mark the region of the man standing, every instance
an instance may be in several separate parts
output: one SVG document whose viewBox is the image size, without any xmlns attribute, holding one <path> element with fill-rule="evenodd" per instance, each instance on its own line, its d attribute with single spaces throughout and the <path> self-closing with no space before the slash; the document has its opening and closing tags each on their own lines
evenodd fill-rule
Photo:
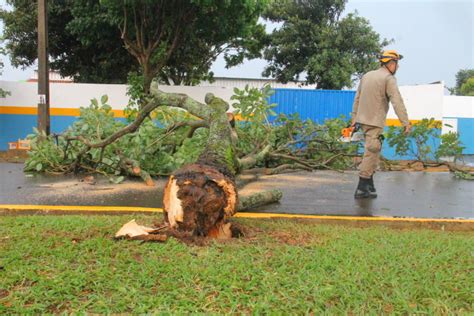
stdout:
<svg viewBox="0 0 474 316">
<path fill-rule="evenodd" d="M 377 197 L 373 179 L 373 175 L 378 165 L 382 144 L 383 137 L 382 133 L 385 126 L 387 113 L 389 109 L 389 101 L 393 105 L 395 112 L 405 129 L 405 133 L 409 133 L 411 128 L 406 109 L 398 88 L 396 79 L 394 76 L 398 68 L 398 61 L 402 59 L 402 55 L 393 50 L 386 50 L 379 58 L 381 65 L 379 69 L 366 73 L 361 80 L 354 100 L 352 116 L 352 126 L 358 123 L 363 131 L 365 139 L 365 148 L 363 158 L 359 168 L 359 183 L 354 196 L 356 199 L 365 198 L 373 198 Z"/>
</svg>

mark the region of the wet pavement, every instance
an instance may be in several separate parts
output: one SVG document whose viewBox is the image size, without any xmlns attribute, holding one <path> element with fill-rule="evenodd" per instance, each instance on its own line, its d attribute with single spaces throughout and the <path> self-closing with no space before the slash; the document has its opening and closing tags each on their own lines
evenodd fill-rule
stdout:
<svg viewBox="0 0 474 316">
<path fill-rule="evenodd" d="M 259 180 L 248 184 L 240 190 L 240 194 L 245 195 L 262 190 L 277 188 L 283 190 L 283 197 L 280 203 L 265 206 L 251 211 L 261 212 L 351 216 L 366 216 L 474 219 L 474 182 L 454 178 L 452 174 L 444 172 L 431 173 L 425 172 L 378 172 L 375 177 L 378 198 L 371 200 L 354 200 L 353 195 L 358 180 L 356 172 L 339 173 L 332 171 L 320 171 L 316 172 L 301 172 L 269 176 L 261 176 Z M 113 185 L 104 178 L 97 178 L 94 185 L 81 180 L 81 177 L 67 176 L 59 176 L 25 175 L 22 170 L 22 164 L 0 163 L 0 204 L 69 205 L 118 206 L 161 207 L 162 189 L 166 179 L 158 179 L 155 187 L 147 187 L 140 181 L 127 181 L 118 185 Z"/>
<path fill-rule="evenodd" d="M 164 179 L 156 180 L 156 187 L 147 187 L 142 180 L 132 181 L 128 180 L 120 184 L 112 184 L 104 177 L 95 177 L 93 184 L 83 180 L 84 176 L 65 175 L 55 176 L 47 176 L 40 174 L 27 174 L 23 173 L 23 164 L 9 163 L 0 163 L 0 204 L 43 205 L 119 206 L 161 207 L 162 199 L 162 190 L 166 180 Z"/>
<path fill-rule="evenodd" d="M 374 179 L 378 197 L 374 199 L 355 200 L 353 196 L 358 180 L 357 172 L 338 173 L 333 171 L 321 171 L 310 173 L 297 173 L 277 176 L 279 181 L 274 181 L 269 177 L 262 180 L 261 186 L 268 188 L 274 187 L 281 188 L 284 193 L 280 204 L 263 207 L 255 211 L 280 213 L 278 212 L 325 215 L 363 216 L 404 217 L 429 218 L 451 218 L 474 219 L 474 182 L 456 179 L 453 175 L 447 172 L 430 173 L 426 172 L 380 172 L 375 175 Z M 248 189 L 257 184 L 251 184 L 245 189 Z"/>
</svg>

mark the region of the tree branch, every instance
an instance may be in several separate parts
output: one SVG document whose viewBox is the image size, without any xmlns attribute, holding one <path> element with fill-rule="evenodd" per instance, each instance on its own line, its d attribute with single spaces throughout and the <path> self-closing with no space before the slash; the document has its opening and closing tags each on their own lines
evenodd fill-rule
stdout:
<svg viewBox="0 0 474 316">
<path fill-rule="evenodd" d="M 249 169 L 253 167 L 268 156 L 271 149 L 271 145 L 267 145 L 264 149 L 259 152 L 260 153 L 248 155 L 240 159 L 239 158 L 240 170 Z"/>
</svg>

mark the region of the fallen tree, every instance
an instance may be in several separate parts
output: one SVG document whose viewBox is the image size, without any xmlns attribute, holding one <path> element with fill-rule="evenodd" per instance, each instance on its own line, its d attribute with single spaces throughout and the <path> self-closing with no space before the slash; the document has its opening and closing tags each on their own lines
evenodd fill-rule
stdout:
<svg viewBox="0 0 474 316">
<path fill-rule="evenodd" d="M 199 104 L 186 96 L 178 96 L 170 94 L 164 94 L 154 87 L 152 91 L 156 103 L 180 107 L 202 120 L 209 128 L 209 135 L 206 146 L 196 163 L 183 166 L 171 175 L 165 187 L 163 201 L 165 222 L 173 229 L 190 233 L 198 236 L 231 237 L 232 233 L 228 219 L 236 213 L 239 200 L 235 180 L 235 176 L 242 167 L 235 153 L 235 142 L 232 138 L 233 134 L 227 113 L 229 106 L 225 101 L 210 94 L 206 95 L 205 104 Z M 276 202 L 281 198 L 281 192 L 268 192 L 266 196 L 256 195 L 249 200 L 249 208 L 263 203 Z M 259 159 L 253 159 L 255 165 Z M 258 154 L 254 156 L 264 157 Z"/>
<path fill-rule="evenodd" d="M 281 197 L 281 191 L 262 192 L 239 200 L 235 176 L 242 172 L 270 174 L 298 170 L 331 169 L 336 170 L 345 169 L 356 154 L 356 145 L 347 145 L 338 141 L 341 128 L 347 123 L 341 119 L 328 120 L 322 125 L 309 120 L 303 121 L 296 116 L 289 117 L 281 115 L 270 124 L 269 117 L 273 105 L 268 104 L 266 92 L 251 89 L 237 90 L 234 97 L 236 112 L 244 121 L 236 124 L 234 114 L 228 114 L 229 105 L 223 100 L 210 94 L 206 94 L 205 103 L 200 103 L 183 94 L 165 93 L 159 90 L 157 85 L 153 85 L 145 104 L 129 124 L 117 122 L 103 97 L 101 107 L 96 100 L 90 108 L 82 109 L 81 117 L 65 134 L 33 139 L 33 149 L 25 168 L 55 173 L 82 172 L 97 172 L 107 175 L 114 174 L 116 183 L 126 175 L 141 176 L 148 185 L 153 185 L 152 175 L 170 175 L 164 190 L 165 221 L 171 229 L 199 236 L 228 236 L 232 233 L 228 220 L 239 208 L 243 210 L 278 201 Z M 150 167 L 156 166 L 169 172 L 154 173 Z M 149 164 L 157 156 L 162 160 L 154 165 Z M 165 112 L 170 109 L 177 109 L 169 115 Z M 163 157 L 175 158 L 167 162 Z M 155 124 L 151 117 L 163 125 Z M 168 115 L 169 121 L 162 119 Z M 164 169 L 163 164 L 171 165 Z"/>
<path fill-rule="evenodd" d="M 208 93 L 203 104 L 183 94 L 163 93 L 155 83 L 145 104 L 128 125 L 114 120 L 107 98 L 102 98 L 101 105 L 95 100 L 90 108 L 82 109 L 80 119 L 65 133 L 48 138 L 43 135 L 43 140 L 36 139 L 26 169 L 59 173 L 99 172 L 105 175 L 114 174 L 113 182 L 120 182 L 126 175 L 141 176 L 148 185 L 153 185 L 152 172 L 148 167 L 149 157 L 164 155 L 177 157 L 181 154 L 185 159 L 169 168 L 169 179 L 165 187 L 163 204 L 165 213 L 165 220 L 171 229 L 200 236 L 229 237 L 232 230 L 227 220 L 240 208 L 247 209 L 279 201 L 283 193 L 277 190 L 258 193 L 239 200 L 235 176 L 245 170 L 259 171 L 264 166 L 267 174 L 298 170 L 310 170 L 322 168 L 338 169 L 337 163 L 351 158 L 351 153 L 337 141 L 342 120 L 335 120 L 323 126 L 309 121 L 304 122 L 295 117 L 290 119 L 282 116 L 272 124 L 268 120 L 272 105 L 267 104 L 269 86 L 262 92 L 256 89 L 246 89 L 235 94 L 237 112 L 245 120 L 237 125 L 234 115 L 229 113 L 229 103 Z M 152 115 L 162 123 L 167 110 L 176 108 L 170 117 L 176 116 L 161 126 L 153 123 Z M 195 151 L 188 153 L 185 148 L 199 147 Z M 157 115 L 156 109 L 163 110 Z"/>
<path fill-rule="evenodd" d="M 39 141 L 38 135 L 31 135 L 32 148 L 25 166 L 26 171 L 44 172 L 56 174 L 73 173 L 99 173 L 109 177 L 114 182 L 119 182 L 127 176 L 141 176 L 147 184 L 152 185 L 151 176 L 168 176 L 184 165 L 195 162 L 204 151 L 209 137 L 214 137 L 210 131 L 210 118 L 206 109 L 209 105 L 203 104 L 179 94 L 164 94 L 155 87 L 152 95 L 147 99 L 142 109 L 129 119 L 129 124 L 116 120 L 105 96 L 100 101 L 92 99 L 92 104 L 86 108 L 81 108 L 81 114 L 77 121 L 61 134 L 48 137 L 41 135 L 45 141 Z M 235 114 L 241 118 L 236 122 L 233 114 L 226 113 L 227 122 L 231 124 L 231 139 L 233 143 L 235 159 L 239 160 L 237 173 L 251 169 L 252 173 L 272 174 L 302 170 L 329 169 L 342 170 L 353 165 L 352 157 L 356 155 L 356 145 L 345 144 L 338 142 L 341 128 L 347 124 L 343 119 L 328 120 L 323 124 L 318 124 L 309 120 L 303 121 L 296 116 L 273 116 L 273 122 L 269 121 L 273 105 L 266 103 L 270 89 L 269 88 L 236 90 L 233 106 Z"/>
</svg>

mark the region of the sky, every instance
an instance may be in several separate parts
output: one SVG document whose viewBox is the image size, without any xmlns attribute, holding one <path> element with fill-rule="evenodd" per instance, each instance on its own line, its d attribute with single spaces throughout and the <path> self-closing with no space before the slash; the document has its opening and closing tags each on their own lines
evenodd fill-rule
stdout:
<svg viewBox="0 0 474 316">
<path fill-rule="evenodd" d="M 455 75 L 459 69 L 474 68 L 474 0 L 349 0 L 346 6 L 345 14 L 356 11 L 359 15 L 368 19 L 374 30 L 380 34 L 382 38 L 394 39 L 394 43 L 389 45 L 386 49 L 395 49 L 405 56 L 400 65 L 397 75 L 399 85 L 405 85 L 429 83 L 442 80 L 449 87 L 455 86 Z M 259 78 L 266 64 L 265 60 L 257 60 L 247 61 L 240 66 L 225 70 L 225 62 L 220 57 L 215 63 L 212 68 L 216 76 L 223 77 Z M 12 68 L 6 55 L 1 57 L 5 65 L 1 79 L 14 81 L 27 79 L 32 75 L 33 69 L 24 70 Z M 6 0 L 0 0 L 0 4 L 3 8 Z M 0 33 L 4 27 L 0 24 Z"/>
</svg>

